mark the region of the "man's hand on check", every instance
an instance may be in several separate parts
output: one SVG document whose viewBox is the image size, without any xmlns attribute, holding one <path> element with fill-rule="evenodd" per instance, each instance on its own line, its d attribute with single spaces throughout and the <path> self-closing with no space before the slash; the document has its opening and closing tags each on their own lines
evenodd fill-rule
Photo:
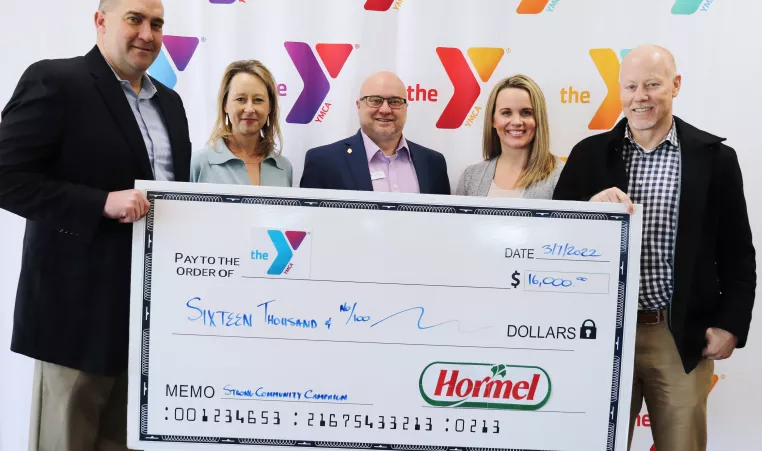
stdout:
<svg viewBox="0 0 762 451">
<path fill-rule="evenodd" d="M 594 202 L 604 202 L 621 203 L 625 205 L 629 214 L 633 214 L 635 210 L 632 202 L 628 195 L 616 187 L 612 187 L 600 192 L 592 197 L 589 201 Z"/>
<path fill-rule="evenodd" d="M 117 219 L 123 223 L 132 223 L 139 220 L 147 214 L 150 208 L 150 203 L 140 190 L 133 189 L 114 192 L 109 192 L 104 209 L 104 216 L 113 219 Z"/>
</svg>

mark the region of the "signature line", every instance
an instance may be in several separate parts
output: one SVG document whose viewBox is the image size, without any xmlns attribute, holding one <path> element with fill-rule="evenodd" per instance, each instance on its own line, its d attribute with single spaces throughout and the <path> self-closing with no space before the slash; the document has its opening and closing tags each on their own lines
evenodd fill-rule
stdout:
<svg viewBox="0 0 762 451">
<path fill-rule="evenodd" d="M 516 347 L 488 346 L 462 345 L 436 344 L 390 342 L 356 341 L 348 340 L 305 339 L 295 338 L 270 337 L 252 336 L 245 336 L 210 334 L 184 333 L 178 333 L 176 332 L 171 335 L 180 336 L 211 337 L 216 338 L 260 339 L 265 340 L 299 341 L 312 342 L 344 343 L 363 344 L 388 345 L 433 347 L 454 348 L 496 349 L 515 350 L 549 351 L 566 352 L 574 352 L 574 349 L 542 348 Z"/>
</svg>

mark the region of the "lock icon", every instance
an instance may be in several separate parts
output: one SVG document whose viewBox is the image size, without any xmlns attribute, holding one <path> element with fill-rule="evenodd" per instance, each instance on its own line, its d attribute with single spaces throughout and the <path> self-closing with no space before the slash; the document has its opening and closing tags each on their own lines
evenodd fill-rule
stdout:
<svg viewBox="0 0 762 451">
<path fill-rule="evenodd" d="M 593 320 L 587 318 L 582 324 L 580 328 L 580 339 L 596 339 L 597 332 L 597 328 Z"/>
</svg>

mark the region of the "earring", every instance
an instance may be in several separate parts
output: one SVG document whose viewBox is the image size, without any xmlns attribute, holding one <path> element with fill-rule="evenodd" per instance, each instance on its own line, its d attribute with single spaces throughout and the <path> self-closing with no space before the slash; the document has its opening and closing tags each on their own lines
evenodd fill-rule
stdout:
<svg viewBox="0 0 762 451">
<path fill-rule="evenodd" d="M 270 126 L 269 115 L 268 116 L 266 122 L 266 126 L 268 127 Z"/>
<path fill-rule="evenodd" d="M 225 119 L 225 126 L 229 128 L 230 128 L 230 123 L 229 116 L 226 112 Z"/>
</svg>

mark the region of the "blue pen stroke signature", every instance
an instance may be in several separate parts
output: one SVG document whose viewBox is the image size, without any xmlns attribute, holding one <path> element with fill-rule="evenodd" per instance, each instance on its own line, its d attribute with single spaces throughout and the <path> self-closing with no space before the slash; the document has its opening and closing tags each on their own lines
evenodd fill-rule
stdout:
<svg viewBox="0 0 762 451">
<path fill-rule="evenodd" d="M 459 333 L 471 333 L 487 329 L 494 327 L 495 326 L 487 326 L 472 330 L 462 330 L 460 326 L 460 320 L 450 320 L 446 321 L 436 324 L 425 326 L 421 324 L 425 311 L 424 307 L 419 306 L 417 307 L 412 307 L 393 314 L 383 319 L 378 321 L 369 327 L 373 327 L 386 321 L 400 314 L 415 310 L 420 310 L 420 314 L 417 321 L 417 326 L 419 330 L 424 330 L 433 328 L 441 326 L 446 324 L 453 323 L 457 324 Z"/>
</svg>

